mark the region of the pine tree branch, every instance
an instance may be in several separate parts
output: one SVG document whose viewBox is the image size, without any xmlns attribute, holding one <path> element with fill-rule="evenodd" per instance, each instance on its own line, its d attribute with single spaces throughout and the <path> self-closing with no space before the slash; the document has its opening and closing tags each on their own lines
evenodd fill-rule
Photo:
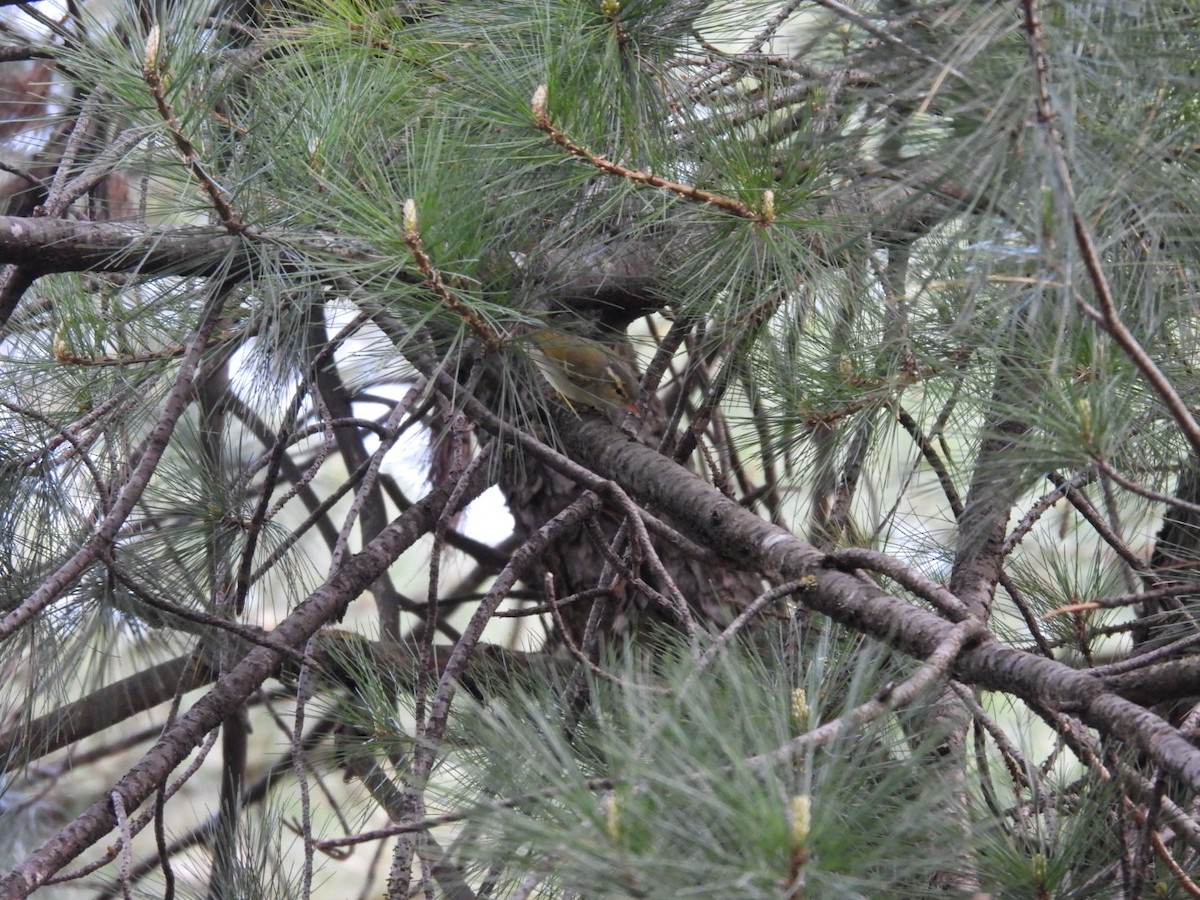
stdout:
<svg viewBox="0 0 1200 900">
<path fill-rule="evenodd" d="M 211 661 L 188 654 L 140 671 L 40 717 L 27 724 L 17 724 L 0 733 L 0 771 L 11 771 L 115 725 L 168 700 L 179 690 L 185 693 L 211 682 L 216 673 Z"/>
<path fill-rule="evenodd" d="M 1045 47 L 1045 37 L 1038 9 L 1038 0 L 1020 0 L 1030 56 L 1034 66 L 1035 97 L 1038 121 L 1045 129 L 1060 189 L 1069 211 L 1075 239 L 1099 306 L 1094 306 L 1076 291 L 1075 300 L 1081 312 L 1101 325 L 1138 369 L 1148 384 L 1158 395 L 1196 454 L 1200 454 L 1200 424 L 1170 380 L 1122 320 L 1092 232 L 1079 208 L 1071 172 L 1051 96 L 1048 58 Z"/>
<path fill-rule="evenodd" d="M 203 226 L 168 227 L 112 222 L 87 222 L 62 219 L 0 215 L 0 264 L 19 264 L 35 277 L 62 272 L 92 272 L 192 275 L 196 276 L 255 271 L 261 263 L 261 254 L 246 236 L 229 234 L 218 228 Z M 254 239 L 266 245 L 287 245 L 300 252 L 328 255 L 360 261 L 372 255 L 368 244 L 328 234 L 263 231 L 257 233 Z"/>
<path fill-rule="evenodd" d="M 195 376 L 199 368 L 201 355 L 216 324 L 229 291 L 237 284 L 237 279 L 227 279 L 224 284 L 215 287 L 206 301 L 160 415 L 137 462 L 113 502 L 82 547 L 43 580 L 32 593 L 0 620 L 0 642 L 5 641 L 53 601 L 99 557 L 110 549 L 120 529 L 145 491 L 165 452 L 180 418 L 190 404 Z"/>
<path fill-rule="evenodd" d="M 169 130 L 178 152 L 209 197 L 213 207 L 226 231 L 233 235 L 242 234 L 246 229 L 246 225 L 232 207 L 227 193 L 210 173 L 208 167 L 202 160 L 192 141 L 185 135 L 165 92 L 160 57 L 160 31 L 157 23 L 152 26 L 145 42 L 143 66 L 143 78 L 154 100 L 156 109 Z"/>
<path fill-rule="evenodd" d="M 247 653 L 211 690 L 174 723 L 132 769 L 114 785 L 130 809 L 144 802 L 207 735 L 239 707 L 277 670 L 285 653 L 259 645 Z M 448 488 L 437 489 L 396 520 L 286 617 L 271 633 L 284 647 L 299 648 L 324 625 L 342 615 L 349 603 L 385 571 L 404 550 L 432 529 L 451 492 Z M 0 898 L 25 897 L 76 856 L 108 833 L 116 822 L 107 794 L 54 835 L 0 880 Z M 487 486 L 481 477 L 472 496 Z"/>
<path fill-rule="evenodd" d="M 15 724 L 0 733 L 0 773 L 10 772 L 114 726 L 171 699 L 177 691 L 184 693 L 203 687 L 219 676 L 210 659 L 184 655 L 128 676 L 24 724 Z M 408 644 L 369 640 L 351 632 L 332 630 L 321 633 L 311 656 L 324 682 L 351 689 L 358 681 L 360 669 L 346 663 L 347 659 L 368 659 L 367 665 L 384 674 L 390 691 L 413 691 L 420 674 L 418 653 Z M 477 693 L 491 684 L 504 684 L 516 674 L 554 670 L 554 658 L 539 651 L 522 652 L 488 644 L 477 649 L 459 682 L 464 689 Z M 283 654 L 279 676 L 285 680 L 295 677 L 300 650 L 279 646 L 269 631 L 261 633 L 260 644 Z M 438 645 L 434 665 L 436 675 L 445 671 L 451 648 Z"/>
<path fill-rule="evenodd" d="M 769 225 L 775 221 L 774 194 L 771 190 L 764 191 L 762 205 L 759 210 L 755 210 L 740 200 L 661 177 L 650 172 L 634 169 L 612 161 L 573 141 L 553 124 L 546 110 L 547 88 L 543 85 L 537 88 L 531 103 L 536 128 L 548 136 L 552 142 L 571 155 L 584 160 L 605 173 L 633 182 L 660 188 L 689 200 L 711 205 L 739 217 L 751 220 L 761 225 Z"/>
<path fill-rule="evenodd" d="M 794 738 L 778 750 L 764 756 L 747 760 L 750 765 L 761 765 L 793 760 L 806 750 L 826 746 L 846 733 L 857 729 L 893 710 L 906 707 L 946 678 L 957 657 L 973 642 L 985 636 L 985 629 L 978 619 L 966 619 L 953 626 L 916 672 L 899 684 L 885 684 L 878 695 L 826 723 Z"/>
<path fill-rule="evenodd" d="M 694 540 L 717 549 L 770 578 L 781 582 L 813 575 L 814 586 L 799 596 L 804 605 L 855 631 L 864 633 L 907 654 L 926 660 L 947 637 L 953 624 L 887 593 L 867 579 L 825 567 L 825 554 L 784 530 L 751 514 L 691 473 L 596 419 L 576 420 L 563 415 L 556 425 L 569 454 L 601 477 L 606 476 L 622 485 L 635 499 L 659 509 Z M 1016 694 L 1028 702 L 1053 709 L 1068 707 L 1088 725 L 1135 746 L 1168 772 L 1200 791 L 1200 752 L 1165 720 L 1110 690 L 1102 680 L 1057 661 L 987 641 L 962 651 L 953 670 L 953 678 L 974 686 Z"/>
</svg>

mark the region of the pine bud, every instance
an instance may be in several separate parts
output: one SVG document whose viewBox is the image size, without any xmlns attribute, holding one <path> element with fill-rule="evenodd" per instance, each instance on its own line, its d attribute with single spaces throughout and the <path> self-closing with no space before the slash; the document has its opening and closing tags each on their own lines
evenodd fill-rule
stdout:
<svg viewBox="0 0 1200 900">
<path fill-rule="evenodd" d="M 532 97 L 531 104 L 532 111 L 535 117 L 539 119 L 546 117 L 546 107 L 548 91 L 546 85 L 542 84 L 537 87 Z"/>
<path fill-rule="evenodd" d="M 792 691 L 791 698 L 791 710 L 792 718 L 797 734 L 802 734 L 808 730 L 811 714 L 806 691 L 800 687 Z"/>
</svg>

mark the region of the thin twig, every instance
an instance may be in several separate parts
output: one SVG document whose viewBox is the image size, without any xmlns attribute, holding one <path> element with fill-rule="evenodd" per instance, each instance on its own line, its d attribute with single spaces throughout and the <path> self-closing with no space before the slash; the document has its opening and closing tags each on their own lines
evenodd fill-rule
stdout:
<svg viewBox="0 0 1200 900">
<path fill-rule="evenodd" d="M 1095 472 L 1089 468 L 1076 473 L 1069 478 L 1057 480 L 1055 489 L 1045 494 L 1034 503 L 1006 539 L 1001 552 L 1006 556 L 1010 555 L 1016 547 L 1030 531 L 1043 514 L 1065 496 L 1068 491 L 1089 484 L 1095 477 Z"/>
<path fill-rule="evenodd" d="M 1189 502 L 1179 497 L 1162 493 L 1145 487 L 1125 477 L 1118 472 L 1103 459 L 1097 459 L 1096 464 L 1097 468 L 1108 478 L 1117 483 L 1120 487 L 1146 499 L 1161 503 L 1178 510 L 1196 514 L 1200 514 L 1200 504 Z"/>
<path fill-rule="evenodd" d="M 933 468 L 949 504 L 956 521 L 961 521 L 965 507 L 940 456 L 923 432 L 918 423 L 901 407 L 897 405 L 896 410 L 898 420 L 913 439 L 927 463 Z M 1036 617 L 1012 579 L 1000 568 L 997 578 L 999 583 L 1005 590 L 1025 622 L 1038 648 L 1048 658 L 1053 658 L 1053 648 L 1042 632 Z M 1007 541 L 1001 548 L 1001 560 L 1007 555 Z"/>
<path fill-rule="evenodd" d="M 669 604 L 681 620 L 690 641 L 695 642 L 697 633 L 697 625 L 685 597 L 666 568 L 651 541 L 639 506 L 615 483 L 611 482 L 607 485 L 609 496 L 626 512 L 626 520 L 643 551 L 644 558 L 653 573 L 658 576 L 666 593 Z"/>
<path fill-rule="evenodd" d="M 118 791 L 112 791 L 109 796 L 112 803 L 120 837 L 120 860 L 118 877 L 125 900 L 132 900 L 131 877 L 133 867 L 132 854 L 132 841 L 133 837 L 123 799 Z"/>
<path fill-rule="evenodd" d="M 172 107 L 165 94 L 165 88 L 160 71 L 160 27 L 156 24 L 151 27 L 146 39 L 142 75 L 154 101 L 157 111 L 171 134 L 177 150 L 210 199 L 221 223 L 229 233 L 235 235 L 244 233 L 247 227 L 230 205 L 226 192 L 209 173 L 191 140 L 185 135 Z"/>
<path fill-rule="evenodd" d="M 805 0 L 788 0 L 781 8 L 766 21 L 760 31 L 753 36 L 742 50 L 735 54 L 727 53 L 705 41 L 702 35 L 697 33 L 696 38 L 714 58 L 707 61 L 701 71 L 687 80 L 693 94 L 705 82 L 731 68 L 745 66 L 745 60 L 756 55 L 794 13 Z"/>
<path fill-rule="evenodd" d="M 774 199 L 773 191 L 763 191 L 763 202 L 760 210 L 756 210 L 739 200 L 661 177 L 645 171 L 630 168 L 614 162 L 574 142 L 565 134 L 553 125 L 546 111 L 547 87 L 541 84 L 534 93 L 531 104 L 536 128 L 548 136 L 552 142 L 570 154 L 586 161 L 603 172 L 634 182 L 661 188 L 689 200 L 709 204 L 743 218 L 765 225 L 775 222 Z"/>
<path fill-rule="evenodd" d="M 826 564 L 840 568 L 857 568 L 870 570 L 886 576 L 927 601 L 953 621 L 961 621 L 969 617 L 969 610 L 963 602 L 947 589 L 913 568 L 886 554 L 869 548 L 847 547 L 830 552 Z"/>
<path fill-rule="evenodd" d="M 165 880 L 174 883 L 174 875 L 170 867 L 170 858 L 192 847 L 205 844 L 219 821 L 219 813 L 214 813 L 168 845 L 164 829 L 156 827 L 158 846 L 155 856 L 142 862 L 134 869 L 132 877 L 134 884 L 162 865 Z M 292 756 L 290 752 L 275 762 L 245 791 L 243 801 L 246 806 L 263 802 L 268 796 L 270 789 L 277 786 L 292 764 Z M 304 750 L 311 750 L 331 732 L 334 721 L 326 715 L 311 728 L 304 741 Z M 349 823 L 319 778 L 317 783 L 322 786 L 343 830 L 349 831 Z M 268 703 L 265 707 L 291 743 L 291 732 Z M 163 887 L 164 900 L 172 900 L 174 893 L 173 887 Z M 97 895 L 96 900 L 109 900 L 112 891 Z M 161 726 L 154 730 L 161 731 Z"/>
<path fill-rule="evenodd" d="M 435 656 L 434 639 L 438 624 L 441 599 L 439 591 L 440 565 L 443 547 L 451 518 L 461 512 L 464 493 L 460 488 L 471 481 L 473 474 L 491 461 L 495 445 L 494 439 L 488 442 L 475 457 L 464 465 L 455 465 L 448 474 L 456 480 L 455 486 L 434 528 L 434 547 L 430 558 L 429 586 L 425 612 L 424 631 L 420 639 L 419 664 L 421 673 L 435 672 Z M 419 677 L 414 688 L 414 715 L 417 738 L 423 737 L 427 723 L 425 712 L 427 693 L 426 678 Z"/>
<path fill-rule="evenodd" d="M 434 265 L 424 246 L 420 232 L 416 205 L 414 199 L 406 199 L 403 208 L 403 239 L 413 256 L 426 284 L 448 310 L 463 321 L 479 338 L 489 350 L 498 351 L 507 343 L 490 324 L 466 303 L 461 300 L 448 288 L 440 271 Z"/>
<path fill-rule="evenodd" d="M 1052 470 L 1046 477 L 1057 486 L 1063 486 L 1065 496 L 1079 514 L 1085 519 L 1100 538 L 1132 569 L 1140 574 L 1147 574 L 1148 564 L 1136 555 L 1121 538 L 1111 528 L 1080 488 L 1072 486 L 1069 480 Z"/>
<path fill-rule="evenodd" d="M 148 138 L 156 130 L 156 126 L 143 126 L 128 129 L 108 142 L 103 152 L 82 172 L 75 178 L 63 185 L 58 202 L 63 210 L 98 184 L 111 173 L 120 161 Z"/>
<path fill-rule="evenodd" d="M 791 595 L 815 587 L 815 579 L 811 577 L 796 579 L 775 587 L 761 594 L 745 607 L 742 611 L 722 632 L 705 651 L 698 660 L 695 667 L 678 692 L 682 694 L 690 684 L 712 664 L 718 654 L 749 621 L 770 605 Z"/>
<path fill-rule="evenodd" d="M 898 422 L 910 435 L 922 456 L 935 474 L 956 520 L 961 518 L 963 511 L 963 502 L 943 461 L 916 421 L 901 404 L 895 403 L 894 409 Z"/>
<path fill-rule="evenodd" d="M 977 701 L 972 690 L 967 686 L 951 680 L 950 687 L 972 713 L 976 721 L 991 737 L 996 744 L 1014 785 L 1028 789 L 1032 786 L 1029 778 L 1030 766 L 1017 746 L 1013 744 L 1007 733 Z"/>
<path fill-rule="evenodd" d="M 565 531 L 575 527 L 585 518 L 599 508 L 600 498 L 590 491 L 586 493 L 532 534 L 520 548 L 513 553 L 508 564 L 497 577 L 486 598 L 479 604 L 446 662 L 438 686 L 430 704 L 429 718 L 424 740 L 414 751 L 413 780 L 420 784 L 427 778 L 437 754 L 439 744 L 447 726 L 451 703 L 457 691 L 469 660 L 476 648 L 489 621 L 510 590 L 546 548 Z"/>
<path fill-rule="evenodd" d="M 907 43 L 889 31 L 876 25 L 867 17 L 837 0 L 815 0 L 819 5 L 850 21 L 867 32 L 883 41 L 901 49 L 906 53 L 929 64 L 936 66 L 941 70 L 965 82 L 970 83 L 965 75 L 957 69 Z"/>
<path fill-rule="evenodd" d="M 569 595 L 555 601 L 511 610 L 499 610 L 494 614 L 494 618 L 519 618 L 549 614 L 553 612 L 555 608 L 560 608 L 574 603 L 592 601 L 599 599 L 612 599 L 613 591 L 603 588 L 589 588 Z"/>
<path fill-rule="evenodd" d="M 307 660 L 301 664 L 297 678 L 296 691 L 296 702 L 292 734 L 291 759 L 300 795 L 301 823 L 301 833 L 303 844 L 303 862 L 299 895 L 305 900 L 311 897 L 315 854 L 310 791 L 304 761 L 304 743 L 303 739 L 305 710 L 311 691 L 310 667 Z M 317 636 L 313 635 L 305 645 L 304 657 L 311 658 Z"/>
<path fill-rule="evenodd" d="M 92 534 L 74 554 L 43 580 L 34 592 L 0 620 L 0 641 L 5 640 L 52 602 L 96 559 L 110 547 L 121 527 L 140 499 L 165 452 L 176 425 L 190 403 L 193 385 L 203 351 L 216 324 L 228 293 L 237 281 L 229 280 L 214 290 L 204 306 L 159 419 L 147 440 L 141 456 L 115 500 L 111 509 L 97 525 Z"/>
<path fill-rule="evenodd" d="M 34 188 L 39 190 L 44 187 L 43 182 L 35 175 L 27 170 L 0 160 L 0 171 L 6 172 L 19 178 L 29 184 Z"/>
<path fill-rule="evenodd" d="M 329 573 L 337 572 L 349 556 L 349 538 L 354 526 L 371 492 L 375 489 L 378 472 L 384 458 L 392 448 L 402 432 L 400 428 L 401 421 L 421 395 L 425 382 L 422 378 L 419 383 L 409 390 L 401 400 L 392 406 L 382 426 L 384 436 L 368 461 L 368 468 L 359 482 L 350 507 L 346 514 L 334 548 L 329 566 Z"/>
<path fill-rule="evenodd" d="M 987 633 L 984 624 L 976 619 L 967 619 L 955 626 L 938 645 L 914 674 L 898 685 L 886 684 L 878 695 L 835 719 L 789 741 L 782 747 L 770 753 L 748 758 L 747 762 L 754 767 L 793 760 L 802 751 L 825 746 L 852 730 L 859 728 L 893 710 L 907 706 L 947 675 L 964 646 Z"/>
<path fill-rule="evenodd" d="M 159 597 L 143 586 L 117 560 L 110 547 L 101 554 L 101 559 L 115 578 L 139 600 L 152 608 L 206 628 L 228 632 L 252 644 L 269 648 L 291 658 L 300 666 L 306 662 L 304 655 L 299 651 L 272 638 L 271 633 L 257 628 L 177 604 Z"/>
<path fill-rule="evenodd" d="M 1045 37 L 1035 0 L 1021 0 L 1030 55 L 1034 65 L 1035 97 L 1038 122 L 1045 128 L 1058 179 L 1071 217 L 1074 235 L 1093 289 L 1099 301 L 1099 308 L 1086 301 L 1082 295 L 1075 291 L 1075 302 L 1084 314 L 1099 323 L 1117 343 L 1163 402 L 1196 453 L 1200 455 L 1200 426 L 1185 402 L 1160 368 L 1122 321 L 1095 242 L 1079 209 L 1061 133 L 1056 124 L 1049 84 L 1049 64 L 1045 46 Z"/>
<path fill-rule="evenodd" d="M 1077 612 L 1119 608 L 1150 600 L 1162 598 L 1177 597 L 1197 593 L 1197 588 L 1193 583 L 1161 586 L 1143 591 L 1132 592 L 1113 597 L 1107 597 L 1061 606 L 1043 613 L 1042 618 L 1047 620 L 1060 615 Z"/>
<path fill-rule="evenodd" d="M 1101 678 L 1113 676 L 1146 667 L 1161 660 L 1168 660 L 1193 647 L 1200 645 L 1200 633 L 1194 633 L 1157 648 L 1128 658 L 1118 662 L 1088 669 L 1088 674 Z"/>
<path fill-rule="evenodd" d="M 218 736 L 219 730 L 215 728 L 208 733 L 195 758 L 184 773 L 160 792 L 163 803 L 173 797 L 204 763 Z M 76 880 L 92 873 L 109 864 L 121 851 L 124 842 L 118 841 L 96 860 L 79 868 L 63 874 L 50 876 L 43 881 L 44 886 Z M 138 834 L 155 816 L 157 810 L 153 807 L 129 823 L 129 830 L 134 835 Z"/>
<path fill-rule="evenodd" d="M 511 797 L 499 799 L 477 805 L 465 810 L 428 817 L 418 820 L 397 823 L 377 829 L 339 838 L 322 839 L 315 842 L 317 848 L 324 851 L 336 848 L 383 840 L 403 834 L 428 831 L 444 825 L 456 823 L 479 817 L 482 813 L 520 808 L 541 800 L 552 800 L 558 796 L 558 789 L 546 788 L 541 790 Z M 610 778 L 593 778 L 583 782 L 582 787 L 589 791 L 596 792 L 614 789 L 616 782 Z"/>
<path fill-rule="evenodd" d="M 1190 878 L 1183 868 L 1171 853 L 1157 830 L 1151 830 L 1149 838 L 1155 852 L 1176 878 L 1179 886 L 1192 897 L 1200 898 L 1200 884 Z"/>
<path fill-rule="evenodd" d="M 543 578 L 543 588 L 548 599 L 552 616 L 567 649 L 580 665 L 597 676 L 613 683 L 628 691 L 636 690 L 647 693 L 667 695 L 675 693 L 669 689 L 645 685 L 636 685 L 594 663 L 574 641 L 560 613 L 561 602 L 556 599 L 553 573 L 546 572 Z"/>
</svg>

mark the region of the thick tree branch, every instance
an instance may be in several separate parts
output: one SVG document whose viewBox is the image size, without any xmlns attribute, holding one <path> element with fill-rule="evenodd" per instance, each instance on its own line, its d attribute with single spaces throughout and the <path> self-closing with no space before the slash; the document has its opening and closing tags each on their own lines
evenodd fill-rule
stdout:
<svg viewBox="0 0 1200 900">
<path fill-rule="evenodd" d="M 24 724 L 15 724 L 0 733 L 0 773 L 13 770 L 123 722 L 171 699 L 177 692 L 186 693 L 211 683 L 219 675 L 210 660 L 185 654 L 121 679 Z M 347 631 L 331 630 L 320 634 L 311 658 L 322 683 L 353 689 L 365 665 L 382 674 L 390 692 L 413 691 L 420 676 L 418 648 L 409 644 L 373 641 Z M 506 684 L 516 675 L 539 671 L 548 676 L 556 664 L 552 656 L 539 652 L 527 652 L 484 644 L 472 654 L 469 667 L 458 680 L 459 686 L 474 693 L 491 684 Z M 445 671 L 453 646 L 436 646 L 433 664 L 439 676 Z M 299 650 L 286 652 L 280 668 L 280 678 L 289 679 L 295 676 L 295 658 Z M 267 631 L 262 633 L 264 645 L 274 640 Z M 366 664 L 347 662 L 365 658 Z"/>
<path fill-rule="evenodd" d="M 177 765 L 233 711 L 239 708 L 278 668 L 286 653 L 258 645 L 214 685 L 213 689 L 184 714 L 114 787 L 130 810 L 145 801 Z M 395 521 L 285 618 L 272 634 L 282 647 L 299 648 L 326 623 L 342 615 L 348 605 L 391 565 L 400 554 L 433 528 L 452 490 L 448 487 L 435 490 Z M 0 880 L 0 898 L 26 897 L 60 868 L 111 830 L 116 822 L 108 791 L 104 799 L 98 800 Z M 473 497 L 486 485 L 481 477 L 474 486 Z"/>
<path fill-rule="evenodd" d="M 615 481 L 638 500 L 666 513 L 690 536 L 750 565 L 778 582 L 812 576 L 813 588 L 796 595 L 800 602 L 851 629 L 869 635 L 906 653 L 925 660 L 949 638 L 953 624 L 887 593 L 867 579 L 825 567 L 825 554 L 784 530 L 752 514 L 691 473 L 598 419 L 583 420 L 563 415 L 556 424 L 569 454 L 592 470 Z M 1200 752 L 1166 721 L 1111 691 L 1101 680 L 1056 661 L 1003 646 L 997 641 L 987 640 L 963 652 L 954 669 L 954 679 L 979 687 L 1009 692 L 1043 708 L 1068 709 L 1088 725 L 1139 748 L 1166 771 L 1200 791 Z"/>
<path fill-rule="evenodd" d="M 136 673 L 89 694 L 85 697 L 39 717 L 26 725 L 16 725 L 0 733 L 0 772 L 9 771 L 106 729 L 170 699 L 178 691 L 185 693 L 208 684 L 216 674 L 209 660 L 184 655 Z"/>
<path fill-rule="evenodd" d="M 118 273 L 205 275 L 227 272 L 253 271 L 262 256 L 261 246 L 286 244 L 303 252 L 326 254 L 360 260 L 370 252 L 364 243 L 322 234 L 306 235 L 261 231 L 246 235 L 231 235 L 222 228 L 202 226 L 176 227 L 149 226 L 131 223 L 73 221 L 62 219 L 0 216 L 0 264 L 18 264 L 36 277 L 55 273 L 88 271 Z"/>
</svg>

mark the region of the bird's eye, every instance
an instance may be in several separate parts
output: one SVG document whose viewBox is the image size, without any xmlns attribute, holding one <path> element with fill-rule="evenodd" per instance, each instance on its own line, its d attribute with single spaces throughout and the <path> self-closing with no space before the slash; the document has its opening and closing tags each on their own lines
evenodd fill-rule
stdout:
<svg viewBox="0 0 1200 900">
<path fill-rule="evenodd" d="M 614 389 L 617 394 L 624 399 L 628 399 L 628 392 L 626 383 L 621 377 L 619 372 L 614 369 L 610 364 L 606 368 L 606 373 L 611 381 Z"/>
</svg>

